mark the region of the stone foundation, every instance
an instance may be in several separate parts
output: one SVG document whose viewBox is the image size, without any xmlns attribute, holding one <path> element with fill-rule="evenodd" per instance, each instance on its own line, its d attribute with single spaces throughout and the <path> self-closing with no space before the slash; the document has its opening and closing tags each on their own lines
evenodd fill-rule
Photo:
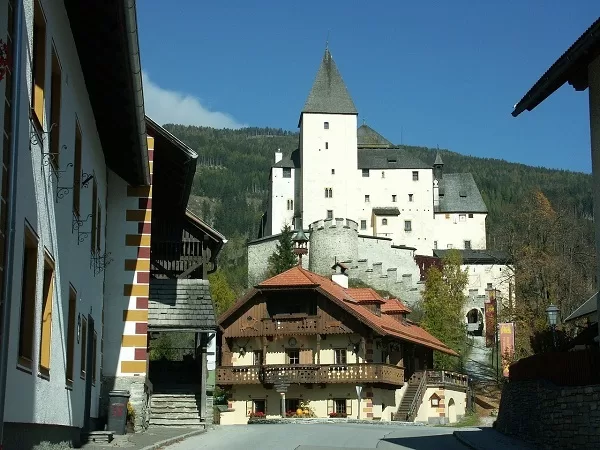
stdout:
<svg viewBox="0 0 600 450">
<path fill-rule="evenodd" d="M 145 377 L 103 377 L 100 404 L 100 417 L 108 417 L 108 395 L 111 390 L 125 390 L 130 392 L 130 400 L 135 412 L 134 432 L 138 432 L 147 428 L 149 420 L 149 405 L 151 393 L 149 388 L 145 381 Z"/>
<path fill-rule="evenodd" d="M 508 435 L 518 436 L 522 440 L 532 443 L 544 449 L 577 449 L 600 448 L 600 385 L 569 387 L 561 387 L 542 380 L 535 381 L 513 381 L 505 385 L 502 394 L 498 418 L 495 426 L 497 430 Z"/>
</svg>

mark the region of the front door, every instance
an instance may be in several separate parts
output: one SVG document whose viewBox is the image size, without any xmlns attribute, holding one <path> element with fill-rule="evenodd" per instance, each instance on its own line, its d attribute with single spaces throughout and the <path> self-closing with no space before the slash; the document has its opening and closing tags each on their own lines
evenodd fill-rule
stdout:
<svg viewBox="0 0 600 450">
<path fill-rule="evenodd" d="M 88 315 L 87 337 L 85 371 L 86 375 L 85 382 L 84 416 L 84 422 L 83 429 L 85 433 L 90 431 L 91 402 L 92 384 L 95 374 L 91 374 L 94 369 L 93 358 L 94 321 L 91 315 Z"/>
</svg>

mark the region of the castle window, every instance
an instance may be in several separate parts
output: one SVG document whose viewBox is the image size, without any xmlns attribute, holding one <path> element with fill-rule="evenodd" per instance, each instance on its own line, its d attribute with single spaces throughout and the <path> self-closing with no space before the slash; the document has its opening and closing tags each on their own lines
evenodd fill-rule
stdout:
<svg viewBox="0 0 600 450">
<path fill-rule="evenodd" d="M 471 218 L 473 218 L 473 216 L 474 218 L 473 213 L 469 213 L 468 217 Z"/>
<path fill-rule="evenodd" d="M 367 226 L 367 221 L 365 220 L 361 220 L 361 230 L 366 230 Z"/>
<path fill-rule="evenodd" d="M 413 171 L 412 173 L 412 177 L 413 181 L 418 181 L 419 179 L 419 172 L 417 171 Z"/>
<path fill-rule="evenodd" d="M 283 168 L 283 178 L 291 178 L 291 168 Z"/>
<path fill-rule="evenodd" d="M 447 244 L 447 249 L 452 249 L 453 247 L 453 245 L 451 244 Z"/>
<path fill-rule="evenodd" d="M 385 178 L 385 173 L 383 170 L 381 173 L 381 178 Z"/>
<path fill-rule="evenodd" d="M 445 214 L 445 219 L 450 219 L 450 214 Z"/>
<path fill-rule="evenodd" d="M 331 174 L 334 175 L 335 173 L 335 169 L 331 169 Z"/>
<path fill-rule="evenodd" d="M 291 211 L 292 209 L 293 211 L 293 201 L 292 199 L 288 199 L 287 202 L 287 210 Z"/>
<path fill-rule="evenodd" d="M 438 240 L 434 241 L 434 249 L 438 249 L 438 241 L 436 241 Z"/>
<path fill-rule="evenodd" d="M 404 223 L 404 230 L 408 232 L 408 231 L 412 231 L 412 221 L 410 220 L 405 220 Z"/>
<path fill-rule="evenodd" d="M 471 249 L 471 241 L 469 240 L 465 240 L 464 243 L 464 249 Z"/>
<path fill-rule="evenodd" d="M 327 219 L 333 219 L 333 210 L 327 210 Z"/>
<path fill-rule="evenodd" d="M 324 122 L 324 129 L 329 129 L 329 122 Z"/>
<path fill-rule="evenodd" d="M 332 188 L 325 188 L 325 198 L 331 198 L 333 197 L 332 192 Z"/>
<path fill-rule="evenodd" d="M 466 221 L 466 214 L 460 214 L 459 217 L 459 221 L 463 222 Z"/>
<path fill-rule="evenodd" d="M 362 177 L 369 177 L 370 175 L 369 169 L 362 169 Z"/>
<path fill-rule="evenodd" d="M 366 203 L 370 202 L 370 195 L 365 195 L 365 202 L 368 202 Z"/>
<path fill-rule="evenodd" d="M 397 201 L 397 197 L 396 195 L 392 195 L 392 202 L 396 202 Z"/>
<path fill-rule="evenodd" d="M 325 149 L 328 149 L 328 142 L 325 142 Z"/>
<path fill-rule="evenodd" d="M 413 194 L 408 194 L 408 196 L 409 202 L 413 202 Z"/>
<path fill-rule="evenodd" d="M 387 225 L 387 218 L 383 218 L 382 221 L 382 225 Z"/>
</svg>

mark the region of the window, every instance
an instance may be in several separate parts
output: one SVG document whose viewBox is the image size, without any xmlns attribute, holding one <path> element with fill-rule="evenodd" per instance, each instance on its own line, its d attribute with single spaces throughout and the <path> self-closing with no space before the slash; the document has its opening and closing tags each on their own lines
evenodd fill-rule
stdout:
<svg viewBox="0 0 600 450">
<path fill-rule="evenodd" d="M 292 199 L 288 199 L 287 202 L 287 210 L 289 211 L 293 210 L 293 201 Z"/>
<path fill-rule="evenodd" d="M 392 202 L 397 202 L 397 195 L 392 195 Z"/>
<path fill-rule="evenodd" d="M 97 216 L 96 237 L 96 248 L 97 252 L 100 252 L 101 248 L 102 225 L 102 211 L 100 202 L 98 200 L 97 205 Z"/>
<path fill-rule="evenodd" d="M 66 380 L 67 385 L 72 385 L 73 379 L 73 368 L 75 344 L 76 311 L 77 299 L 77 293 L 74 287 L 70 285 L 69 294 L 68 326 L 67 339 L 67 347 Z"/>
<path fill-rule="evenodd" d="M 283 168 L 283 178 L 291 178 L 291 168 Z"/>
<path fill-rule="evenodd" d="M 78 218 L 80 215 L 80 200 L 81 184 L 82 162 L 82 136 L 80 126 L 78 121 L 76 121 L 75 142 L 74 153 L 75 151 L 74 159 L 73 192 L 73 212 Z"/>
<path fill-rule="evenodd" d="M 381 178 L 385 178 L 385 171 L 382 171 L 381 174 Z"/>
<path fill-rule="evenodd" d="M 367 226 L 367 221 L 365 220 L 361 220 L 361 230 L 366 230 Z"/>
<path fill-rule="evenodd" d="M 266 414 L 266 401 L 263 399 L 256 399 L 254 400 L 253 401 L 253 411 L 251 412 L 257 413 L 261 413 Z"/>
<path fill-rule="evenodd" d="M 362 169 L 362 177 L 369 177 L 370 175 L 369 169 Z"/>
<path fill-rule="evenodd" d="M 404 230 L 407 231 L 412 231 L 412 222 L 409 220 L 405 220 L 404 223 Z"/>
<path fill-rule="evenodd" d="M 38 246 L 37 237 L 30 228 L 26 226 L 24 240 L 24 254 L 23 261 L 22 282 L 21 305 L 20 318 L 18 363 L 23 366 L 32 369 L 33 353 L 33 344 L 36 295 Z"/>
<path fill-rule="evenodd" d="M 465 240 L 464 243 L 464 249 L 471 249 L 471 241 L 469 240 Z"/>
<path fill-rule="evenodd" d="M 60 122 L 61 100 L 61 80 L 62 80 L 60 64 L 56 53 L 56 49 L 52 46 L 52 62 L 51 85 L 50 129 L 50 151 L 49 160 L 56 171 L 59 166 L 59 157 L 60 147 L 59 143 L 60 137 Z"/>
<path fill-rule="evenodd" d="M 325 142 L 325 149 L 326 149 L 330 148 L 328 146 L 328 142 Z"/>
<path fill-rule="evenodd" d="M 393 157 L 388 157 L 387 160 L 388 163 L 396 163 L 397 161 L 397 159 Z"/>
<path fill-rule="evenodd" d="M 333 197 L 332 192 L 332 188 L 325 188 L 325 198 L 331 198 Z"/>
<path fill-rule="evenodd" d="M 41 331 L 40 338 L 40 353 L 39 368 L 41 373 L 45 375 L 49 375 L 50 363 L 51 343 L 53 299 L 54 283 L 54 263 L 49 255 L 45 252 L 44 259 L 43 286 L 42 303 Z"/>
<path fill-rule="evenodd" d="M 335 169 L 331 169 L 331 174 L 334 175 L 335 173 Z"/>
<path fill-rule="evenodd" d="M 450 219 L 450 214 L 445 214 L 445 219 Z"/>
<path fill-rule="evenodd" d="M 409 202 L 413 202 L 414 197 L 413 194 L 408 194 L 408 200 Z"/>
<path fill-rule="evenodd" d="M 387 223 L 387 218 L 383 218 L 382 221 L 382 225 L 387 225 L 388 221 Z"/>
<path fill-rule="evenodd" d="M 299 350 L 295 349 L 289 349 L 291 350 L 286 350 L 286 354 L 287 364 L 293 365 L 295 364 L 299 364 Z"/>
<path fill-rule="evenodd" d="M 327 210 L 327 219 L 333 219 L 333 210 Z"/>
<path fill-rule="evenodd" d="M 329 129 L 329 122 L 324 122 L 324 129 Z"/>
<path fill-rule="evenodd" d="M 370 203 L 370 195 L 365 195 L 364 197 L 364 201 L 368 203 L 369 201 Z"/>
<path fill-rule="evenodd" d="M 94 254 L 96 249 L 97 229 L 97 199 L 98 195 L 97 190 L 97 183 L 95 178 L 93 179 L 92 200 L 92 214 L 91 221 L 92 219 L 91 228 L 91 250 Z"/>
<path fill-rule="evenodd" d="M 459 214 L 459 221 L 463 222 L 466 221 L 466 214 Z"/>
<path fill-rule="evenodd" d="M 451 244 L 447 244 L 447 249 L 452 249 L 453 247 L 453 245 Z"/>
<path fill-rule="evenodd" d="M 327 404 L 327 412 L 329 416 L 336 415 L 347 416 L 352 415 L 352 399 L 328 399 Z"/>
<path fill-rule="evenodd" d="M 412 274 L 403 274 L 402 277 L 402 282 L 406 285 L 412 285 Z"/>
<path fill-rule="evenodd" d="M 478 289 L 469 289 L 469 297 L 473 298 L 478 296 Z"/>
<path fill-rule="evenodd" d="M 81 355 L 80 354 L 81 359 L 80 364 L 80 375 L 83 380 L 86 376 L 86 369 L 87 337 L 87 319 L 84 317 L 82 317 L 81 324 L 81 332 L 80 341 L 81 347 L 80 351 Z"/>
<path fill-rule="evenodd" d="M 417 171 L 412 171 L 412 177 L 413 181 L 418 181 L 419 179 L 419 172 Z"/>
<path fill-rule="evenodd" d="M 487 289 L 489 290 L 493 289 L 493 287 L 492 283 L 487 283 Z"/>
<path fill-rule="evenodd" d="M 334 349 L 334 364 L 339 365 L 343 365 L 347 364 L 347 350 L 345 349 Z"/>
<path fill-rule="evenodd" d="M 299 407 L 300 403 L 299 399 L 295 399 L 293 398 L 287 399 L 286 397 L 285 404 L 286 412 L 289 411 L 295 413 Z"/>
<path fill-rule="evenodd" d="M 262 350 L 257 350 L 253 351 L 253 365 L 262 365 L 263 354 Z"/>
<path fill-rule="evenodd" d="M 473 216 L 474 218 L 473 213 L 469 213 L 468 216 L 469 218 L 473 218 Z"/>
<path fill-rule="evenodd" d="M 438 241 L 436 241 L 438 240 L 434 241 L 434 249 L 438 249 Z"/>
<path fill-rule="evenodd" d="M 46 24 L 42 9 L 39 0 L 36 0 L 34 4 L 33 46 L 32 47 L 32 61 L 33 65 L 32 70 L 32 106 L 33 114 L 38 126 L 42 127 L 44 114 L 45 84 L 45 71 L 46 63 L 45 59 L 46 47 Z"/>
<path fill-rule="evenodd" d="M 96 370 L 97 366 L 96 362 L 97 356 L 97 334 L 95 330 L 93 335 L 92 350 L 92 384 L 96 385 L 95 384 L 96 380 Z"/>
</svg>

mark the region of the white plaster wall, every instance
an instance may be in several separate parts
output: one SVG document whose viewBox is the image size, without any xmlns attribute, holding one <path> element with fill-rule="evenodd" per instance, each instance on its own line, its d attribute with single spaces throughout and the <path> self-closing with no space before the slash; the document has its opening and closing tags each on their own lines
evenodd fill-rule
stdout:
<svg viewBox="0 0 600 450">
<path fill-rule="evenodd" d="M 311 114 L 302 114 L 300 147 L 302 175 L 301 211 L 304 225 L 327 217 L 327 210 L 332 210 L 334 217 L 343 217 L 352 218 L 357 216 L 356 194 L 357 142 L 357 115 Z M 325 198 L 325 188 L 333 188 L 333 198 Z M 324 122 L 329 122 L 329 129 L 324 129 Z M 335 174 L 331 173 L 335 168 Z"/>
<path fill-rule="evenodd" d="M 449 244 L 456 249 L 464 249 L 464 240 L 471 240 L 471 249 L 486 249 L 486 226 L 485 222 L 487 214 L 474 213 L 473 218 L 469 218 L 469 213 L 436 213 L 433 233 L 438 249 L 447 249 Z"/>
<path fill-rule="evenodd" d="M 361 234 L 375 235 L 372 220 L 372 209 L 378 207 L 397 207 L 401 215 L 391 220 L 388 216 L 388 225 L 381 227 L 381 217 L 378 217 L 377 234 L 386 233 L 388 237 L 392 238 L 395 245 L 405 245 L 417 248 L 417 253 L 425 255 L 431 255 L 433 246 L 433 173 L 432 169 L 371 169 L 368 177 L 362 177 L 362 169 L 358 169 L 356 173 L 358 189 L 358 196 L 356 200 L 358 207 L 358 214 L 357 221 L 360 226 L 361 220 L 367 220 L 367 230 L 360 230 Z M 404 231 L 404 223 L 407 219 L 412 222 L 412 231 Z M 413 170 L 419 172 L 419 181 L 413 181 L 412 175 Z M 413 194 L 413 201 L 409 202 L 409 194 Z M 369 195 L 369 202 L 365 202 L 365 195 Z M 396 195 L 396 202 L 393 201 L 393 195 Z"/>
<path fill-rule="evenodd" d="M 57 181 L 42 164 L 42 151 L 48 152 L 48 142 L 29 148 L 29 99 L 31 87 L 31 66 L 27 55 L 23 60 L 27 76 L 22 88 L 19 109 L 20 116 L 17 197 L 13 288 L 9 356 L 6 421 L 82 426 L 83 417 L 85 381 L 80 378 L 80 345 L 75 343 L 73 389 L 65 389 L 65 383 L 69 282 L 78 290 L 77 313 L 94 317 L 98 337 L 96 382 L 92 392 L 91 416 L 97 416 L 101 376 L 100 367 L 102 328 L 103 273 L 95 277 L 90 265 L 90 237 L 78 245 L 77 232 L 72 233 L 72 191 L 57 203 L 55 197 Z M 66 145 L 66 149 L 61 149 L 60 170 L 66 170 L 58 182 L 58 186 L 72 186 L 73 174 L 65 165 L 73 161 L 75 134 L 75 118 L 79 118 L 83 141 L 82 168 L 84 172 L 95 173 L 103 217 L 105 217 L 106 171 L 103 155 L 67 16 L 62 3 L 43 0 L 42 4 L 47 20 L 46 61 L 51 61 L 51 43 L 55 45 L 61 62 L 63 75 L 61 111 L 60 145 Z M 37 295 L 35 321 L 33 374 L 17 369 L 24 228 L 27 219 L 39 237 Z M 55 259 L 55 284 L 52 322 L 50 376 L 49 380 L 38 376 L 43 258 L 45 248 Z M 25 0 L 25 32 L 29 49 L 32 44 L 33 1 Z M 81 192 L 81 217 L 86 218 L 91 212 L 92 184 Z M 46 92 L 50 93 L 51 64 L 46 63 Z M 44 113 L 49 116 L 50 98 L 47 94 Z M 82 231 L 90 231 L 91 221 L 84 223 Z M 6 11 L 5 2 L 0 2 L 1 11 Z"/>
<path fill-rule="evenodd" d="M 270 197 L 271 211 L 270 217 L 271 225 L 271 232 L 275 234 L 280 233 L 284 225 L 287 224 L 293 227 L 293 222 L 294 210 L 296 206 L 295 189 L 295 169 L 291 169 L 291 178 L 283 178 L 283 168 L 275 167 L 271 169 L 271 193 Z M 293 200 L 294 204 L 292 209 L 288 210 L 287 206 L 288 200 Z"/>
<path fill-rule="evenodd" d="M 437 394 L 439 396 L 444 395 L 444 411 L 445 417 L 448 418 L 448 405 L 451 399 L 454 399 L 457 417 L 463 417 L 466 413 L 466 393 L 462 391 L 450 389 L 440 389 L 437 387 L 427 387 L 426 391 L 414 422 L 421 422 L 428 423 L 429 418 L 439 418 L 441 408 L 436 408 L 431 406 L 430 398 L 433 394 Z"/>
</svg>

